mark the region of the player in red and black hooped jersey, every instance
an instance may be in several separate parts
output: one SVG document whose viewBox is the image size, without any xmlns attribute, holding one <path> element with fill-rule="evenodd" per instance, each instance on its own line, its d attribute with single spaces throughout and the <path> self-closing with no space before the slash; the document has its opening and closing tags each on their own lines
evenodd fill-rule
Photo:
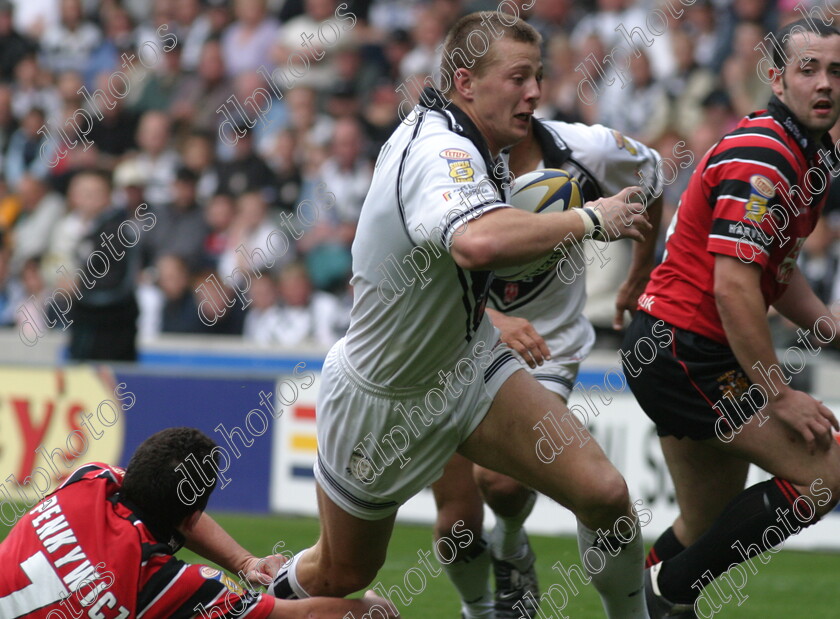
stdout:
<svg viewBox="0 0 840 619">
<path fill-rule="evenodd" d="M 216 568 L 185 563 L 172 555 L 184 545 L 252 581 L 262 575 L 271 578 L 284 561 L 279 557 L 255 558 L 233 541 L 203 510 L 213 488 L 203 488 L 203 496 L 187 505 L 178 498 L 177 467 L 191 452 L 202 462 L 204 456 L 212 457 L 213 441 L 192 428 L 170 428 L 150 437 L 138 449 L 126 470 L 100 463 L 89 463 L 77 469 L 57 490 L 23 516 L 0 545 L 0 616 L 4 619 L 80 619 L 151 619 L 200 617 L 254 619 L 309 616 L 311 612 L 337 619 L 351 612 L 367 612 L 377 601 L 387 613 L 384 601 L 368 597 L 363 600 L 316 599 L 301 601 L 280 600 L 253 591 Z"/>
<path fill-rule="evenodd" d="M 812 291 L 795 263 L 800 249 L 819 219 L 836 162 L 827 133 L 840 116 L 840 31 L 809 20 L 799 20 L 777 32 L 770 77 L 773 96 L 766 110 L 749 115 L 704 156 L 690 181 L 668 231 L 664 261 L 654 271 L 622 344 L 621 357 L 629 386 L 646 414 L 655 422 L 666 462 L 674 482 L 681 516 L 654 544 L 648 556 L 647 595 L 651 617 L 696 617 L 694 604 L 705 585 L 722 573 L 811 524 L 833 508 L 840 496 L 840 448 L 831 434 L 839 425 L 834 413 L 817 400 L 789 386 L 794 371 L 783 369 L 774 351 L 767 315 L 770 306 L 807 331 L 826 320 L 831 334 L 821 343 L 839 345 L 840 311 L 831 312 Z M 776 477 L 744 489 L 749 463 L 757 464 Z M 812 354 L 819 352 L 800 338 Z M 793 522 L 778 520 L 794 514 Z"/>
<path fill-rule="evenodd" d="M 727 255 L 762 268 L 761 291 L 767 305 L 772 305 L 786 289 L 792 277 L 796 260 L 806 237 L 812 232 L 822 212 L 831 176 L 829 161 L 833 146 L 827 134 L 820 142 L 807 136 L 786 106 L 774 97 L 766 110 L 752 113 L 706 154 L 689 184 L 668 232 L 665 259 L 653 275 L 641 301 L 641 308 L 649 314 L 680 328 L 699 333 L 725 344 L 727 340 L 715 307 L 713 268 L 715 255 Z"/>
</svg>

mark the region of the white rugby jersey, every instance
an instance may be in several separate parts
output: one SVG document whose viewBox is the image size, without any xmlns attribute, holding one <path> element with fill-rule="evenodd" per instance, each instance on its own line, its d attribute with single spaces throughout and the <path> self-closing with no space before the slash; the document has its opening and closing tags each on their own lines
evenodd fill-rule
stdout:
<svg viewBox="0 0 840 619">
<path fill-rule="evenodd" d="M 453 232 L 463 224 L 497 208 L 508 208 L 508 168 L 504 156 L 493 160 L 482 137 L 468 116 L 440 95 L 427 88 L 422 101 L 406 121 L 400 125 L 380 151 L 367 198 L 363 205 L 352 250 L 354 302 L 344 348 L 347 358 L 361 376 L 375 384 L 396 388 L 438 384 L 438 371 L 450 372 L 460 358 L 474 359 L 473 348 L 484 341 L 484 350 L 490 350 L 499 336 L 484 312 L 491 275 L 490 271 L 469 271 L 459 267 L 449 253 Z"/>
<path fill-rule="evenodd" d="M 656 172 L 660 156 L 655 150 L 602 125 L 585 125 L 535 119 L 532 126 L 544 156 L 544 168 L 562 168 L 579 180 L 585 201 L 616 194 L 627 186 L 640 185 L 647 190 L 648 203 L 662 191 L 661 179 Z M 515 282 L 509 282 L 497 279 L 491 285 L 490 306 L 507 314 L 527 319 L 545 340 L 553 358 L 558 359 L 571 356 L 582 359 L 588 354 L 594 343 L 594 332 L 590 324 L 581 317 L 586 300 L 585 270 L 569 284 L 561 280 L 555 268 L 539 276 Z M 598 269 L 598 257 L 592 249 L 586 249 L 584 257 L 595 257 L 589 268 Z M 577 265 L 585 266 L 584 259 L 573 248 L 570 252 Z M 566 281 L 571 280 L 572 268 L 562 268 Z"/>
</svg>

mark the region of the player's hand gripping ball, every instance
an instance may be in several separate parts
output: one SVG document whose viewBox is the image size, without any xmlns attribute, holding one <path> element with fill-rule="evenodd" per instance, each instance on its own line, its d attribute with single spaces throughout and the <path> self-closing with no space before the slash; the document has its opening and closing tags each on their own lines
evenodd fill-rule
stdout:
<svg viewBox="0 0 840 619">
<path fill-rule="evenodd" d="M 560 212 L 573 208 L 580 208 L 584 205 L 579 181 L 561 169 L 542 169 L 525 174 L 515 179 L 511 189 L 511 205 L 522 210 L 537 213 Z M 503 280 L 514 281 L 536 276 L 551 270 L 566 253 L 562 247 L 549 254 L 522 265 L 507 267 L 495 271 L 495 275 Z"/>
</svg>

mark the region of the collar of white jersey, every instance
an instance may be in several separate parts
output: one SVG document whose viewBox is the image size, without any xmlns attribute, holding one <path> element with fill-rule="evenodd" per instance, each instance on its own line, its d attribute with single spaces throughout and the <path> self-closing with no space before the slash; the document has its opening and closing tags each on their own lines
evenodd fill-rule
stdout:
<svg viewBox="0 0 840 619">
<path fill-rule="evenodd" d="M 543 154 L 543 160 L 546 168 L 560 168 L 571 156 L 571 151 L 565 144 L 559 136 L 535 117 L 532 117 L 532 122 L 531 126 L 535 138 Z"/>
<path fill-rule="evenodd" d="M 447 119 L 450 130 L 467 138 L 473 143 L 481 154 L 486 166 L 489 176 L 499 190 L 499 195 L 503 195 L 501 188 L 504 183 L 509 183 L 509 179 L 500 176 L 503 166 L 497 165 L 498 161 L 493 158 L 484 137 L 468 115 L 437 89 L 426 87 L 419 99 L 418 105 L 423 108 L 440 113 Z"/>
</svg>

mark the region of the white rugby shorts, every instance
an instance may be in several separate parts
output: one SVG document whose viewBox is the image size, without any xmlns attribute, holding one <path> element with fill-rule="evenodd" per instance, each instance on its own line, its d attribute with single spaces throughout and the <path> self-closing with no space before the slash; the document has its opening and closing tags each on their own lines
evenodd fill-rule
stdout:
<svg viewBox="0 0 840 619">
<path fill-rule="evenodd" d="M 343 338 L 329 351 L 323 367 L 317 403 L 318 454 L 314 472 L 319 485 L 334 502 L 351 515 L 367 520 L 378 520 L 391 515 L 406 501 L 439 478 L 445 465 L 461 443 L 465 441 L 482 421 L 502 384 L 516 371 L 525 368 L 504 344 L 497 343 L 492 352 L 492 361 L 474 374 L 472 382 L 453 381 L 444 386 L 434 383 L 421 387 L 406 389 L 385 387 L 368 382 L 351 366 L 343 352 Z"/>
</svg>

